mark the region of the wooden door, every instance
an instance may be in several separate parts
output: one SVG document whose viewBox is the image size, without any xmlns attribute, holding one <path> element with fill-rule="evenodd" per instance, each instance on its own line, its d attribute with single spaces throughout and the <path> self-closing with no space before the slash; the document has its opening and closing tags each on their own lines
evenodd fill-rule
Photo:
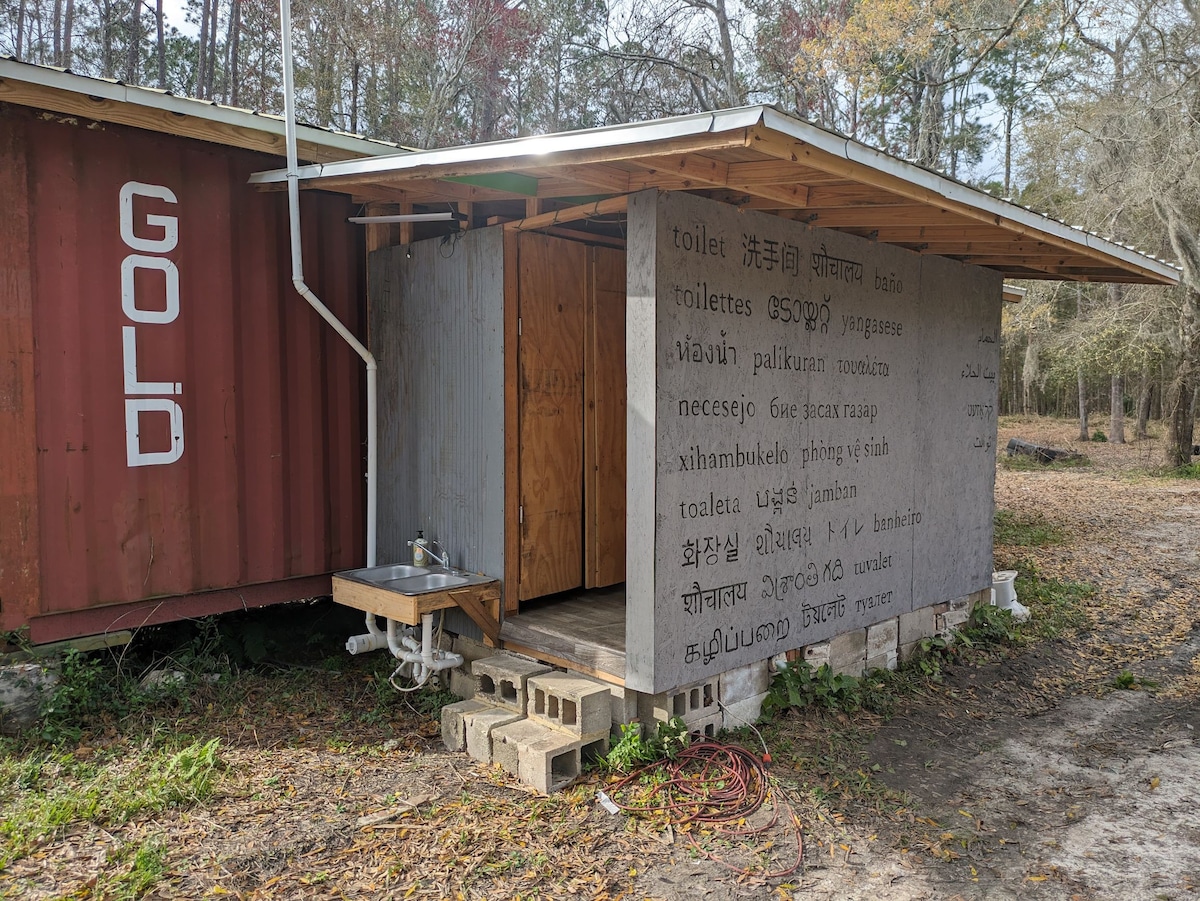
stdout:
<svg viewBox="0 0 1200 901">
<path fill-rule="evenodd" d="M 585 299 L 587 292 L 587 248 L 581 244 L 536 234 L 522 234 L 518 243 L 519 295 L 518 383 L 520 515 L 519 598 L 523 601 L 583 585 L 583 440 Z"/>
<path fill-rule="evenodd" d="M 584 585 L 589 588 L 615 584 L 625 580 L 626 500 L 626 406 L 625 325 L 626 281 L 625 252 L 612 248 L 592 246 L 589 250 L 588 280 L 589 284 L 585 342 L 584 493 Z"/>
</svg>

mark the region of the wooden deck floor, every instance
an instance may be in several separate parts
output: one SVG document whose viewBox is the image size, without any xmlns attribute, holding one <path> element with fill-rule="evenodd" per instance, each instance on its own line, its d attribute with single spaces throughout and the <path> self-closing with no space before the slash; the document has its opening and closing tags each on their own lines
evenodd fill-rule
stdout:
<svg viewBox="0 0 1200 901">
<path fill-rule="evenodd" d="M 524 603 L 518 615 L 506 617 L 501 628 L 501 639 L 506 647 L 555 663 L 560 663 L 620 684 L 624 682 L 625 662 L 626 596 L 623 584 L 611 588 L 569 592 L 544 600 Z"/>
</svg>

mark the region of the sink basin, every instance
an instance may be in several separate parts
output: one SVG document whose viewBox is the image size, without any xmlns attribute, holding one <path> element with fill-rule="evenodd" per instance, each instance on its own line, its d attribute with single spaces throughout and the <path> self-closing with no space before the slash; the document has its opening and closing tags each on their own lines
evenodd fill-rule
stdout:
<svg viewBox="0 0 1200 901">
<path fill-rule="evenodd" d="M 429 572 L 425 574 L 392 580 L 385 583 L 388 588 L 403 593 L 421 593 L 464 585 L 471 580 L 467 577 L 445 572 Z"/>
<path fill-rule="evenodd" d="M 390 581 L 423 575 L 429 573 L 429 568 L 403 564 L 392 564 L 374 567 L 369 570 L 365 569 L 355 571 L 346 575 L 357 578 L 359 574 L 370 574 L 369 579 L 360 579 L 376 584 L 380 584 Z"/>
<path fill-rule="evenodd" d="M 339 577 L 404 595 L 413 596 L 465 586 L 486 584 L 495 581 L 491 577 L 456 571 L 447 570 L 443 567 L 419 567 L 403 564 L 391 564 L 337 573 Z"/>
</svg>

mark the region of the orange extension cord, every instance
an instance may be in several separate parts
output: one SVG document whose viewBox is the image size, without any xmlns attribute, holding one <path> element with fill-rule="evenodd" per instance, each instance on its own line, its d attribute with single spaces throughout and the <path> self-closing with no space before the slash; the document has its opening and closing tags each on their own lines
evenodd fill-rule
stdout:
<svg viewBox="0 0 1200 901">
<path fill-rule="evenodd" d="M 608 788 L 608 794 L 619 807 L 631 813 L 665 813 L 673 825 L 700 824 L 714 827 L 714 832 L 723 837 L 744 839 L 765 833 L 780 822 L 781 814 L 786 816 L 796 840 L 796 858 L 786 869 L 770 872 L 751 870 L 728 863 L 700 846 L 692 829 L 684 831 L 698 854 L 740 874 L 764 878 L 778 878 L 794 874 L 802 866 L 803 844 L 801 826 L 793 808 L 779 785 L 771 780 L 766 767 L 770 756 L 761 758 L 744 748 L 710 739 L 696 740 L 673 759 L 658 761 L 634 771 Z M 634 786 L 645 787 L 649 793 L 645 803 L 623 803 L 617 796 L 621 791 L 632 790 Z M 765 825 L 747 827 L 744 821 L 769 801 L 773 812 Z M 652 785 L 640 786 L 646 775 L 655 775 Z"/>
</svg>

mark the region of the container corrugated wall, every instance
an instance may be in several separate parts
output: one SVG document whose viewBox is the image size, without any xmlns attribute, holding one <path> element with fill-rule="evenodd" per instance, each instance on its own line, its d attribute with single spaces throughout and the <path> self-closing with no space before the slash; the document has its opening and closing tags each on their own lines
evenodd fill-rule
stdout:
<svg viewBox="0 0 1200 901">
<path fill-rule="evenodd" d="M 380 481 L 379 562 L 407 562 L 412 554 L 406 543 L 420 528 L 428 538 L 443 540 L 454 565 L 504 579 L 504 486 L 503 235 L 499 227 L 469 231 L 452 241 L 431 240 L 378 250 L 371 255 L 371 337 L 380 367 Z M 462 635 L 480 638 L 480 630 L 461 610 L 446 611 L 446 627 Z"/>
<path fill-rule="evenodd" d="M 35 641 L 101 630 L 106 613 L 128 603 L 268 583 L 361 565 L 363 554 L 362 366 L 357 358 L 296 294 L 290 281 L 286 204 L 280 195 L 257 193 L 245 184 L 250 172 L 279 165 L 273 157 L 117 126 L 95 127 L 6 107 L 0 110 L 0 193 L 7 206 L 0 223 L 0 629 L 33 623 Z M 361 240 L 344 220 L 353 211 L 346 197 L 308 193 L 303 199 L 307 281 L 352 330 L 363 332 Z M 153 620 L 171 619 L 169 599 Z"/>
</svg>

